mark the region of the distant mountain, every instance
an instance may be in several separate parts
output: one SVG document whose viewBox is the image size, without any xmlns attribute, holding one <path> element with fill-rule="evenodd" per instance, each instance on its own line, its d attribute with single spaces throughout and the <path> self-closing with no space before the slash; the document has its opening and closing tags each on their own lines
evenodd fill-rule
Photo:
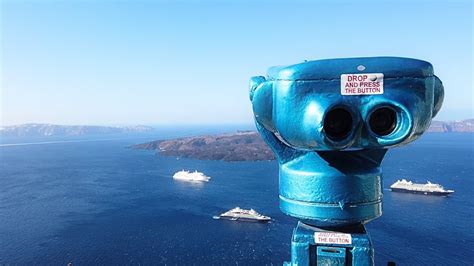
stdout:
<svg viewBox="0 0 474 266">
<path fill-rule="evenodd" d="M 104 126 L 64 125 L 43 124 L 21 124 L 23 125 L 4 126 L 0 128 L 0 136 L 76 136 L 87 135 L 104 134 L 127 133 L 142 133 L 154 130 L 152 127 L 144 126 L 140 125 L 136 126 L 114 127 Z"/>
<path fill-rule="evenodd" d="M 105 134 L 150 132 L 154 130 L 152 127 L 140 125 L 119 127 L 101 126 L 77 125 L 66 125 L 40 124 L 33 123 L 31 124 L 26 124 L 0 127 L 0 136 L 78 136 L 82 135 Z M 433 121 L 428 131 L 429 132 L 474 132 L 474 119 L 466 119 L 468 120 L 456 121 L 450 121 L 446 122 L 440 121 Z M 239 132 L 242 133 L 249 133 L 247 132 Z"/>
<path fill-rule="evenodd" d="M 186 138 L 181 138 L 169 140 L 159 140 L 135 145 L 131 148 L 141 149 L 156 150 L 160 155 L 207 160 L 242 161 L 250 161 L 275 160 L 274 154 L 262 139 L 258 133 L 254 131 L 243 131 L 232 134 L 228 134 L 212 136 L 198 136 Z M 474 119 L 455 122 L 447 122 L 433 121 L 431 126 L 428 132 L 474 132 Z"/>
<path fill-rule="evenodd" d="M 474 119 L 466 119 L 468 120 L 456 121 L 443 122 L 441 121 L 432 121 L 431 125 L 428 131 L 429 132 L 474 132 Z"/>
</svg>

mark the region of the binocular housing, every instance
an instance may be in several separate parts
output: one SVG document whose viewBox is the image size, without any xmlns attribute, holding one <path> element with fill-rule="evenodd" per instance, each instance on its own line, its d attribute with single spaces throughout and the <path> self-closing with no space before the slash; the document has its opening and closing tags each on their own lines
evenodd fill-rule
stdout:
<svg viewBox="0 0 474 266">
<path fill-rule="evenodd" d="M 435 75 L 431 64 L 421 60 L 393 57 L 333 59 L 312 61 L 288 66 L 270 68 L 267 77 L 252 77 L 250 83 L 250 95 L 257 128 L 263 138 L 275 153 L 279 163 L 280 207 L 286 214 L 301 219 L 310 224 L 322 226 L 335 226 L 364 223 L 381 215 L 382 179 L 380 165 L 387 148 L 409 143 L 424 133 L 441 107 L 444 95 L 443 85 Z"/>
</svg>

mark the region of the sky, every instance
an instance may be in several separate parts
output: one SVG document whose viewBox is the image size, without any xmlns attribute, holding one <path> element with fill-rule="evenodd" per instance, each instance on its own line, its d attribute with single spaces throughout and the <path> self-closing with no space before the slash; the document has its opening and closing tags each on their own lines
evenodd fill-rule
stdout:
<svg viewBox="0 0 474 266">
<path fill-rule="evenodd" d="M 1 86 L 0 97 L 1 125 L 29 123 L 112 125 L 144 124 L 148 125 L 251 124 L 253 119 L 248 93 L 249 77 L 263 75 L 270 66 L 300 63 L 306 60 L 347 57 L 384 56 L 398 56 L 415 58 L 430 61 L 445 87 L 445 102 L 436 120 L 458 120 L 474 117 L 473 70 L 473 4 L 468 1 L 225 1 L 41 1 L 1 0 L 0 71 Z"/>
</svg>

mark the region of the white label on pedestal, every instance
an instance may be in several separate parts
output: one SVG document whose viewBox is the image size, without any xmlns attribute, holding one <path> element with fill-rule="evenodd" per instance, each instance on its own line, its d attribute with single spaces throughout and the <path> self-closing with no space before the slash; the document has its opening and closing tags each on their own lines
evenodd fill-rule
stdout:
<svg viewBox="0 0 474 266">
<path fill-rule="evenodd" d="M 366 95 L 383 94 L 383 87 L 384 73 L 368 73 L 364 74 L 341 74 L 341 95 Z"/>
<path fill-rule="evenodd" d="M 346 245 L 352 244 L 352 238 L 350 234 L 341 233 L 333 232 L 315 232 L 314 237 L 316 245 L 317 244 L 348 244 Z"/>
</svg>

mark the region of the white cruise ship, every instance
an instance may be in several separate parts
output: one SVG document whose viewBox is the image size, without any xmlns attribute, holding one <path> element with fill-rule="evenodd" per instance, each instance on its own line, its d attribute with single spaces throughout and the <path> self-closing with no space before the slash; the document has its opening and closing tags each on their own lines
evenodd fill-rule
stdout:
<svg viewBox="0 0 474 266">
<path fill-rule="evenodd" d="M 253 221 L 266 222 L 271 220 L 271 218 L 267 216 L 262 215 L 258 213 L 254 210 L 253 209 L 247 210 L 237 207 L 235 208 L 230 210 L 214 218 L 218 218 L 236 221 L 237 220 L 249 221 Z"/>
<path fill-rule="evenodd" d="M 183 170 L 177 172 L 173 175 L 173 179 L 182 181 L 193 182 L 208 182 L 211 178 L 207 176 L 202 173 L 197 171 L 191 172 Z"/>
<path fill-rule="evenodd" d="M 448 195 L 454 192 L 454 190 L 448 190 L 444 189 L 444 187 L 438 184 L 434 184 L 428 181 L 426 184 L 420 184 L 414 183 L 405 179 L 401 179 L 403 180 L 399 180 L 390 186 L 391 191 L 399 192 L 414 193 L 429 195 Z"/>
</svg>

